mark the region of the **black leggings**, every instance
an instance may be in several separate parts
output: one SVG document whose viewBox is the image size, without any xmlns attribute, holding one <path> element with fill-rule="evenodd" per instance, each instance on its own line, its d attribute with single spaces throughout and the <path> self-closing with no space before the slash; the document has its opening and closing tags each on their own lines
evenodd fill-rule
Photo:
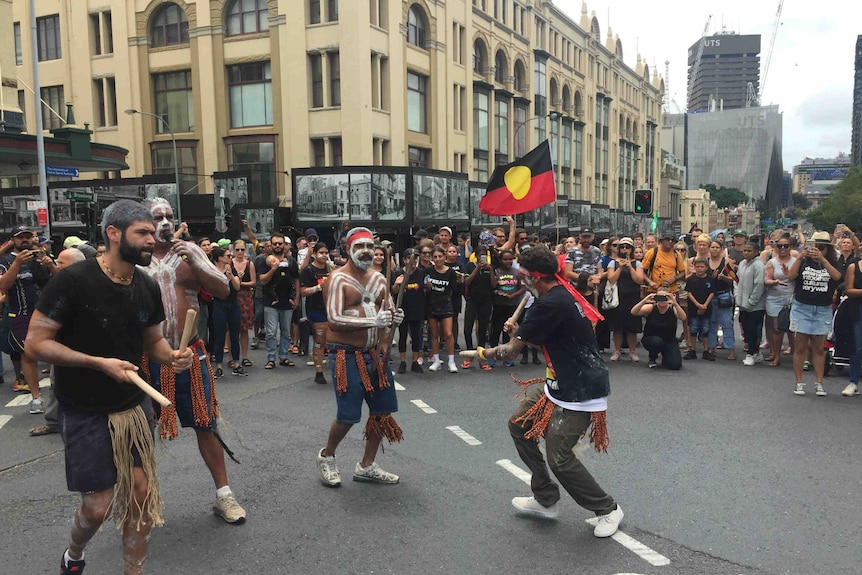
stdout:
<svg viewBox="0 0 862 575">
<path fill-rule="evenodd" d="M 474 349 L 472 333 L 474 325 L 478 320 L 477 339 L 477 345 L 485 348 L 493 305 L 491 301 L 475 301 L 472 299 L 467 299 L 465 309 L 463 330 L 465 341 L 466 349 Z"/>
<path fill-rule="evenodd" d="M 494 347 L 498 345 L 502 333 L 504 343 L 508 342 L 510 338 L 507 334 L 503 333 L 503 327 L 505 323 L 513 314 L 517 306 L 504 305 L 494 304 L 491 320 L 491 331 L 489 339 L 489 347 Z"/>
<path fill-rule="evenodd" d="M 403 320 L 399 327 L 398 351 L 405 354 L 408 333 L 410 334 L 411 340 L 411 347 L 412 351 L 417 353 L 421 351 L 422 347 L 422 331 L 423 320 Z"/>
</svg>

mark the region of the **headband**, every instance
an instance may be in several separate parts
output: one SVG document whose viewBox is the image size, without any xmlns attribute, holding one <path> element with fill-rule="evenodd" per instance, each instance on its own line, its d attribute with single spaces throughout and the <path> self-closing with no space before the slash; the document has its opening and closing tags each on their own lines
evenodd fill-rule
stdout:
<svg viewBox="0 0 862 575">
<path fill-rule="evenodd" d="M 366 231 L 358 231 L 350 236 L 349 244 L 351 245 L 358 240 L 363 240 L 374 241 L 374 237 L 370 232 Z"/>
<path fill-rule="evenodd" d="M 548 277 L 552 277 L 566 289 L 574 298 L 578 302 L 587 318 L 592 322 L 597 322 L 603 320 L 604 316 L 591 304 L 584 297 L 584 296 L 573 287 L 565 276 L 559 270 L 555 273 L 546 273 L 530 270 L 522 266 L 521 269 L 525 270 L 530 277 L 537 279 L 542 279 Z"/>
</svg>

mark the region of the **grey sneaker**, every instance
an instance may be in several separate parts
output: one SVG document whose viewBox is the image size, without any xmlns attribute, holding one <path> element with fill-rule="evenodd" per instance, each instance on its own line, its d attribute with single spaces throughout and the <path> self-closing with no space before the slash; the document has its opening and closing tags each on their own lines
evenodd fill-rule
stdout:
<svg viewBox="0 0 862 575">
<path fill-rule="evenodd" d="M 823 387 L 823 383 L 815 383 L 815 394 L 818 396 L 825 396 L 828 394 L 827 393 Z"/>
<path fill-rule="evenodd" d="M 805 387 L 805 384 L 801 382 L 797 382 L 795 387 L 794 394 L 799 395 L 801 396 L 806 394 L 804 387 Z"/>
<path fill-rule="evenodd" d="M 245 522 L 246 516 L 246 512 L 238 503 L 232 492 L 218 498 L 212 507 L 215 514 L 221 517 L 227 522 L 231 524 L 241 524 Z"/>
<path fill-rule="evenodd" d="M 43 400 L 40 398 L 36 399 L 33 399 L 30 404 L 29 411 L 30 414 L 40 414 L 44 413 Z"/>
<path fill-rule="evenodd" d="M 323 484 L 329 487 L 341 487 L 341 477 L 337 467 L 335 456 L 325 457 L 322 454 L 324 449 L 321 449 L 317 456 L 317 464 Z"/>
<path fill-rule="evenodd" d="M 514 508 L 520 512 L 548 519 L 553 519 L 557 518 L 559 513 L 557 504 L 546 507 L 537 501 L 534 496 L 513 498 L 511 502 Z"/>
<path fill-rule="evenodd" d="M 397 484 L 400 480 L 399 476 L 389 472 L 385 471 L 374 462 L 370 466 L 363 468 L 358 461 L 354 470 L 353 481 L 380 483 L 381 484 Z"/>
</svg>

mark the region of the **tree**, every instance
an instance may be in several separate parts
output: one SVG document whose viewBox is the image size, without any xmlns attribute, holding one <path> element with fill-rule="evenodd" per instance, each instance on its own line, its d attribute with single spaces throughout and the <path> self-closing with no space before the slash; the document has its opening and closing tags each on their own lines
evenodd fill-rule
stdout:
<svg viewBox="0 0 862 575">
<path fill-rule="evenodd" d="M 854 231 L 862 230 L 862 166 L 857 166 L 852 167 L 844 179 L 832 188 L 831 194 L 818 209 L 809 212 L 805 218 L 819 230 L 831 230 L 839 223 L 843 223 Z"/>
<path fill-rule="evenodd" d="M 792 199 L 793 207 L 801 211 L 806 210 L 810 208 L 811 203 L 805 195 L 801 193 L 792 193 Z"/>
<path fill-rule="evenodd" d="M 718 208 L 729 208 L 738 206 L 744 204 L 748 201 L 748 196 L 743 192 L 735 188 L 717 187 L 712 184 L 701 185 L 701 187 L 710 193 L 710 199 L 715 202 Z"/>
</svg>

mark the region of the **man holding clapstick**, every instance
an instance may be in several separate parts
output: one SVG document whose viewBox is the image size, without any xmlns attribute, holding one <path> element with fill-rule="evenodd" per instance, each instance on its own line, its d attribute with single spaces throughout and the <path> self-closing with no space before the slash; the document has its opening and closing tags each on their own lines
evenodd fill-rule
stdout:
<svg viewBox="0 0 862 575">
<path fill-rule="evenodd" d="M 142 573 L 151 526 L 163 524 L 161 500 L 155 466 L 152 404 L 141 389 L 132 384 L 127 371 L 135 372 L 143 353 L 171 370 L 188 371 L 194 354 L 189 350 L 173 350 L 158 326 L 165 318 L 158 284 L 135 266 L 150 264 L 154 245 L 152 217 L 142 204 L 123 199 L 106 208 L 101 225 L 107 251 L 103 257 L 84 261 L 61 272 L 44 288 L 32 317 L 25 345 L 27 355 L 55 366 L 55 392 L 59 405 L 59 427 L 65 446 L 67 487 L 82 494 L 82 502 L 75 515 L 69 545 L 61 564 L 61 573 L 80 573 L 84 566 L 84 549 L 113 507 L 113 518 L 122 531 L 125 575 Z"/>
<path fill-rule="evenodd" d="M 178 373 L 157 364 L 152 358 L 142 366 L 145 378 L 176 405 L 160 411 L 161 438 L 175 439 L 178 435 L 177 418 L 182 427 L 192 427 L 196 434 L 199 450 L 212 476 L 217 491 L 213 511 L 231 525 L 245 522 L 246 513 L 236 500 L 228 484 L 223 447 L 217 434 L 218 402 L 208 354 L 203 342 L 192 330 L 189 346 L 193 351 L 193 362 L 189 371 Z M 225 298 L 229 293 L 228 280 L 207 257 L 203 250 L 193 242 L 174 239 L 175 222 L 171 205 L 164 198 L 154 198 L 146 201 L 155 230 L 155 243 L 152 260 L 145 269 L 159 284 L 166 317 L 161 325 L 162 334 L 173 347 L 180 346 L 188 310 L 198 310 L 197 295 L 201 288 L 218 298 Z"/>
</svg>

